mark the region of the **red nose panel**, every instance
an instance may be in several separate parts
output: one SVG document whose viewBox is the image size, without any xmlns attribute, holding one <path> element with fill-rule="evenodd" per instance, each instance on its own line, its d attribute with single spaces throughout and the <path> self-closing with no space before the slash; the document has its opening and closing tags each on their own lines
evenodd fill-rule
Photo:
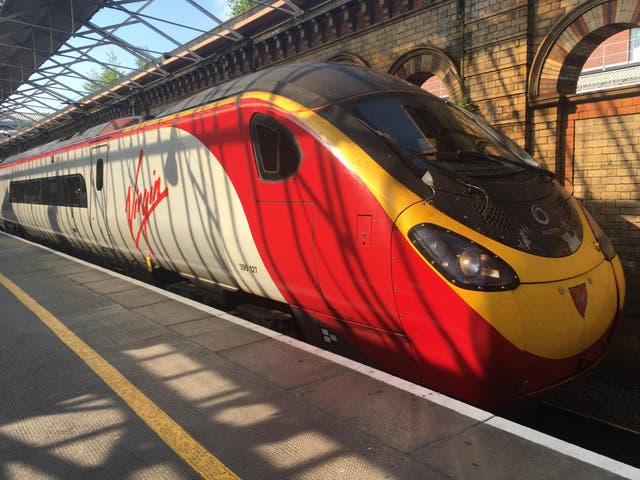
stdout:
<svg viewBox="0 0 640 480">
<path fill-rule="evenodd" d="M 587 291 L 586 284 L 582 282 L 582 284 L 569 288 L 574 304 L 581 317 L 585 318 L 585 314 L 587 305 Z"/>
</svg>

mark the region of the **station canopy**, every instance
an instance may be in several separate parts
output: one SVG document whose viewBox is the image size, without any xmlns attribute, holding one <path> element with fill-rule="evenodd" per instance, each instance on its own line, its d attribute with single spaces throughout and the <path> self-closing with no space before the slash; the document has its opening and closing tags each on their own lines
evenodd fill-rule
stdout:
<svg viewBox="0 0 640 480">
<path fill-rule="evenodd" d="M 159 81 L 176 73 L 179 69 L 199 61 L 215 47 L 216 42 L 223 46 L 243 40 L 242 26 L 269 13 L 277 12 L 280 20 L 303 13 L 298 0 L 246 0 L 252 8 L 234 19 L 227 0 L 0 0 L 0 143 L 33 130 L 32 135 L 38 134 L 38 126 L 54 125 L 71 117 L 74 110 L 89 108 L 92 103 L 108 97 L 116 98 L 153 81 Z"/>
</svg>

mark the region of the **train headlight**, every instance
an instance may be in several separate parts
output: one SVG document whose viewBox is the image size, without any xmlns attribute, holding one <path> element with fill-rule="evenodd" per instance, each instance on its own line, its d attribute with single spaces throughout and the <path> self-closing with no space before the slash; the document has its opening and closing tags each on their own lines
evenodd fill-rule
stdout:
<svg viewBox="0 0 640 480">
<path fill-rule="evenodd" d="M 409 232 L 409 238 L 424 258 L 432 264 L 448 281 L 461 288 L 485 291 L 499 291 L 513 289 L 519 285 L 518 277 L 511 267 L 503 260 L 491 252 L 470 240 L 457 234 L 432 224 L 421 224 L 412 228 Z"/>
<path fill-rule="evenodd" d="M 458 258 L 458 262 L 461 272 L 467 276 L 472 277 L 477 275 L 481 271 L 482 267 L 482 259 L 480 254 L 478 250 L 474 248 L 467 248 L 462 252 Z"/>
<path fill-rule="evenodd" d="M 603 253 L 604 257 L 608 260 L 612 260 L 616 255 L 613 245 L 606 234 L 593 218 L 589 212 L 583 207 L 583 211 L 594 235 L 598 243 L 596 247 Z"/>
</svg>

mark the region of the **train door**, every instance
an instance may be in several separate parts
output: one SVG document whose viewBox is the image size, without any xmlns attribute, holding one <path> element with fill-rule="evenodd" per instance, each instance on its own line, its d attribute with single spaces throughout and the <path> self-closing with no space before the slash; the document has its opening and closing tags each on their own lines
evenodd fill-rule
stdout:
<svg viewBox="0 0 640 480">
<path fill-rule="evenodd" d="M 108 163 L 108 144 L 103 144 L 91 148 L 91 188 L 90 223 L 96 243 L 101 250 L 112 250 L 112 245 L 108 229 L 107 214 L 108 191 L 107 184 L 107 179 L 109 170 Z"/>
<path fill-rule="evenodd" d="M 304 147 L 313 140 L 301 128 L 275 111 L 254 114 L 251 118 L 250 127 L 254 158 L 252 181 L 254 188 L 253 194 L 258 216 L 261 222 L 258 232 L 260 241 L 265 244 L 264 257 L 276 284 L 288 302 L 294 305 L 315 305 L 318 301 L 317 280 L 313 258 L 313 225 L 316 208 L 313 197 L 303 181 L 299 170 L 303 169 Z"/>
</svg>

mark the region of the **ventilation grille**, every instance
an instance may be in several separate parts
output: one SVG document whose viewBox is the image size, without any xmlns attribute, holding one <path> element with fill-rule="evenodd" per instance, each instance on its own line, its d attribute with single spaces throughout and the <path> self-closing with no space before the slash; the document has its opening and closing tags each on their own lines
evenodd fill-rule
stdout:
<svg viewBox="0 0 640 480">
<path fill-rule="evenodd" d="M 511 221 L 504 210 L 498 207 L 490 205 L 481 204 L 477 202 L 474 202 L 474 206 L 479 215 L 486 223 L 503 230 L 516 231 Z"/>
</svg>

